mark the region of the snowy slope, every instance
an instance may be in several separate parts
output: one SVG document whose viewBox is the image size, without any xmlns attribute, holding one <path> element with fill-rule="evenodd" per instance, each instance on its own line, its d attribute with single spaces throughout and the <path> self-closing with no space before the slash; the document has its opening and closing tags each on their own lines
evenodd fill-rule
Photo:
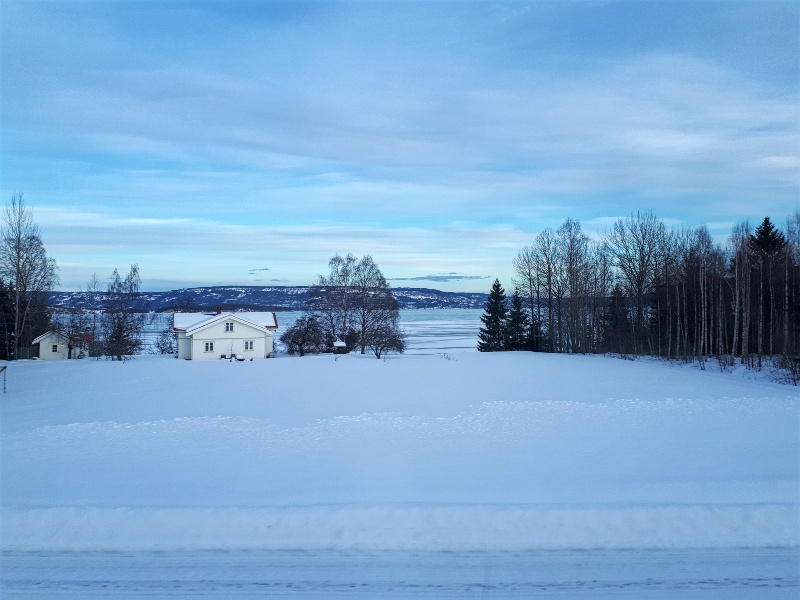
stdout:
<svg viewBox="0 0 800 600">
<path fill-rule="evenodd" d="M 207 287 L 188 288 L 163 292 L 141 292 L 136 301 L 154 311 L 171 310 L 191 307 L 212 310 L 219 304 L 229 310 L 235 309 L 256 310 L 303 310 L 309 290 L 307 286 L 213 286 Z M 391 288 L 401 309 L 482 309 L 486 301 L 486 293 L 470 293 L 448 292 L 426 288 Z M 86 308 L 101 309 L 105 294 L 94 292 L 49 292 L 48 305 L 57 309 L 78 306 Z"/>
<path fill-rule="evenodd" d="M 763 547 L 800 545 L 800 414 L 796 389 L 761 380 L 654 361 L 624 361 L 612 358 L 521 353 L 492 354 L 464 353 L 453 356 L 403 356 L 384 361 L 359 356 L 288 358 L 257 362 L 196 363 L 146 356 L 124 364 L 104 361 L 20 362 L 9 366 L 9 391 L 0 405 L 2 435 L 0 543 L 4 549 L 314 548 L 441 549 Z"/>
</svg>

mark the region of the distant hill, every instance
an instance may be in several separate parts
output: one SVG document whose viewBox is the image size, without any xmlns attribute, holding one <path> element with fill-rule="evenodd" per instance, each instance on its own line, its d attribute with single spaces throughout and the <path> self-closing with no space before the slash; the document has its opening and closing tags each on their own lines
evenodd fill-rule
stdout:
<svg viewBox="0 0 800 600">
<path fill-rule="evenodd" d="M 162 292 L 142 292 L 140 299 L 151 311 L 196 310 L 212 310 L 219 305 L 228 310 L 249 310 L 294 311 L 304 310 L 308 286 L 214 286 L 189 288 Z M 480 293 L 467 293 L 447 292 L 424 288 L 392 288 L 393 293 L 401 309 L 483 309 L 488 295 Z M 51 292 L 47 303 L 56 310 L 78 305 L 91 309 L 100 309 L 103 293 L 75 292 Z"/>
</svg>

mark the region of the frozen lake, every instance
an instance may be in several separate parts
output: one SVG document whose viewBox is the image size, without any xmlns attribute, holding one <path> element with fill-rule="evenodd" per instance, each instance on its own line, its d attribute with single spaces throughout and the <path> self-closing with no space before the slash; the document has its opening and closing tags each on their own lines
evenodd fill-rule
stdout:
<svg viewBox="0 0 800 600">
<path fill-rule="evenodd" d="M 400 325 L 407 335 L 407 354 L 437 354 L 453 352 L 477 352 L 478 330 L 481 326 L 480 317 L 484 310 L 462 309 L 430 309 L 428 310 L 400 310 Z M 282 312 L 277 314 L 281 332 L 301 316 L 302 312 Z"/>
<path fill-rule="evenodd" d="M 800 576 L 796 549 L 752 548 L 744 549 L 616 550 L 579 550 L 511 552 L 370 552 L 332 551 L 16 552 L 3 554 L 3 599 L 55 598 L 62 599 L 140 597 L 152 600 L 180 597 L 226 598 L 230 596 L 309 599 L 358 598 L 381 600 L 411 598 L 505 599 L 536 598 L 590 598 L 711 600 L 718 599 L 797 599 Z"/>
<path fill-rule="evenodd" d="M 437 354 L 455 352 L 471 352 L 476 351 L 478 332 L 481 326 L 480 317 L 484 310 L 462 309 L 432 309 L 428 310 L 400 310 L 400 323 L 407 336 L 407 354 Z M 171 323 L 171 313 L 158 313 L 146 327 L 143 338 L 148 345 L 153 343 L 162 329 Z M 302 315 L 302 312 L 278 312 L 279 335 Z"/>
</svg>

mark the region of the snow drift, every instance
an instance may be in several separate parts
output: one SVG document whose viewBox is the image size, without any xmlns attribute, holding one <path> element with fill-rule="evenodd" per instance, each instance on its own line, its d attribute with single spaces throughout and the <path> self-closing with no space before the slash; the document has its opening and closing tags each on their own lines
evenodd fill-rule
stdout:
<svg viewBox="0 0 800 600">
<path fill-rule="evenodd" d="M 201 364 L 147 356 L 125 364 L 102 361 L 22 362 L 10 366 L 9 391 L 0 408 L 2 435 L 0 543 L 4 549 L 112 550 L 149 549 L 503 549 L 760 547 L 800 545 L 800 414 L 794 389 L 732 373 L 718 373 L 654 361 L 522 353 L 484 355 L 463 353 L 445 360 L 436 355 L 395 357 L 385 362 L 356 356 L 285 358 L 262 362 Z"/>
</svg>

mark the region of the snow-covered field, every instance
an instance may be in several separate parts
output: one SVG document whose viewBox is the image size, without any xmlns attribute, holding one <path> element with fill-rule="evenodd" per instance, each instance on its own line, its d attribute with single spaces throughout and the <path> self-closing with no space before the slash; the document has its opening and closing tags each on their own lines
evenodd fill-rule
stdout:
<svg viewBox="0 0 800 600">
<path fill-rule="evenodd" d="M 759 378 L 649 360 L 627 361 L 605 357 L 510 353 L 456 352 L 375 359 L 361 356 L 288 358 L 257 362 L 195 363 L 147 355 L 123 364 L 105 361 L 21 362 L 8 366 L 8 391 L 0 403 L 0 483 L 3 598 L 258 596 L 302 598 L 515 597 L 796 598 L 800 592 L 800 405 L 797 389 Z"/>
</svg>

